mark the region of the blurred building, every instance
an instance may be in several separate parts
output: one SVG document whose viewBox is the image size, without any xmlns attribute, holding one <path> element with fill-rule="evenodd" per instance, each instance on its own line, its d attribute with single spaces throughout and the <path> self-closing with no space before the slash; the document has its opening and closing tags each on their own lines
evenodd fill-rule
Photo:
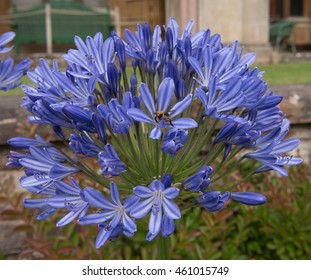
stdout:
<svg viewBox="0 0 311 280">
<path fill-rule="evenodd" d="M 260 62 L 270 62 L 272 51 L 269 35 L 271 24 L 278 22 L 289 21 L 294 23 L 291 32 L 291 41 L 298 49 L 305 49 L 310 50 L 311 44 L 311 0 L 201 0 L 1 0 L 0 3 L 0 32 L 4 32 L 13 27 L 9 17 L 3 22 L 1 15 L 8 14 L 14 15 L 14 9 L 19 10 L 26 7 L 35 6 L 41 3 L 54 2 L 72 2 L 81 3 L 88 7 L 95 8 L 106 7 L 108 4 L 111 9 L 118 6 L 120 18 L 118 19 L 121 26 L 121 35 L 126 28 L 128 28 L 135 31 L 137 22 L 143 23 L 147 21 L 153 26 L 157 24 L 162 25 L 166 24 L 170 17 L 174 17 L 183 29 L 190 18 L 194 19 L 196 23 L 195 30 L 210 28 L 213 33 L 220 33 L 222 37 L 223 42 L 230 43 L 237 39 L 248 50 L 257 52 Z M 280 39 L 285 42 L 285 48 L 288 40 L 285 35 Z"/>
<path fill-rule="evenodd" d="M 280 22 L 286 20 L 294 23 L 293 34 L 293 41 L 299 50 L 300 49 L 306 48 L 310 50 L 311 38 L 311 0 L 270 0 L 270 23 Z"/>
</svg>

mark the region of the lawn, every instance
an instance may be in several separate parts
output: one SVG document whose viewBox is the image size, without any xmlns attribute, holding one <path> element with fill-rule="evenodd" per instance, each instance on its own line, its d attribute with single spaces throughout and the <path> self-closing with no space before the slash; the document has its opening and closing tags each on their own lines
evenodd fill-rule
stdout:
<svg viewBox="0 0 311 280">
<path fill-rule="evenodd" d="M 264 80 L 268 82 L 269 85 L 275 84 L 279 85 L 294 84 L 304 84 L 311 83 L 311 63 L 282 63 L 284 64 L 264 65 L 259 65 L 258 68 L 263 71 L 265 71 Z"/>
<path fill-rule="evenodd" d="M 259 65 L 258 67 L 261 71 L 265 71 L 264 80 L 268 82 L 269 86 L 274 84 L 278 85 L 285 84 L 304 84 L 311 83 L 311 62 L 306 63 L 288 63 L 269 65 Z M 18 88 L 7 92 L 0 91 L 0 95 L 23 95 L 22 89 Z M 27 77 L 23 77 L 23 83 L 25 84 L 29 83 L 29 79 Z"/>
</svg>

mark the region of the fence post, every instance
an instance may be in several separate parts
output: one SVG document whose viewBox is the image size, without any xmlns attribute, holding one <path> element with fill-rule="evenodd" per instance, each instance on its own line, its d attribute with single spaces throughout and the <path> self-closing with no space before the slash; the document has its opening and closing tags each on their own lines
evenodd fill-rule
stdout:
<svg viewBox="0 0 311 280">
<path fill-rule="evenodd" d="M 117 6 L 115 6 L 114 11 L 115 15 L 114 19 L 115 23 L 116 33 L 120 36 L 122 36 L 121 31 L 121 25 L 120 14 L 119 7 Z"/>
<path fill-rule="evenodd" d="M 47 55 L 50 56 L 51 56 L 53 51 L 52 40 L 52 24 L 51 11 L 51 7 L 49 3 L 46 3 L 45 6 L 45 18 L 46 36 L 46 47 Z"/>
</svg>

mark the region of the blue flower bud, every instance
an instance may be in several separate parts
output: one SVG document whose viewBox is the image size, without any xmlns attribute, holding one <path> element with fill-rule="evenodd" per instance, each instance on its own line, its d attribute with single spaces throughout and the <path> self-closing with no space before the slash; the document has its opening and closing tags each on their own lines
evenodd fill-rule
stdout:
<svg viewBox="0 0 311 280">
<path fill-rule="evenodd" d="M 265 204 L 266 202 L 266 197 L 263 195 L 259 193 L 253 192 L 232 192 L 230 196 L 232 199 L 238 202 L 248 205 L 256 205 Z"/>
<path fill-rule="evenodd" d="M 118 59 L 119 57 L 120 66 L 123 71 L 125 71 L 126 65 L 125 48 L 123 41 L 124 40 L 118 39 L 115 42 L 115 48 L 117 53 Z"/>
</svg>

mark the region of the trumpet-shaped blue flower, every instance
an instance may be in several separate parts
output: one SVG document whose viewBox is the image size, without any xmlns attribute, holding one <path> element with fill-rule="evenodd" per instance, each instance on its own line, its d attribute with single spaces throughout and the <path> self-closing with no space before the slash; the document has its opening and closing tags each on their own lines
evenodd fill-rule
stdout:
<svg viewBox="0 0 311 280">
<path fill-rule="evenodd" d="M 203 193 L 197 200 L 197 201 L 199 204 L 210 212 L 215 212 L 221 210 L 229 198 L 230 197 L 230 193 L 228 191 L 222 194 L 220 193 L 222 192 L 214 190 L 216 191 L 211 191 Z"/>
<path fill-rule="evenodd" d="M 20 149 L 28 149 L 32 146 L 43 147 L 50 147 L 53 145 L 43 139 L 38 135 L 35 135 L 35 139 L 31 138 L 23 137 L 15 137 L 8 140 L 7 143 L 13 147 Z"/>
<path fill-rule="evenodd" d="M 171 200 L 177 197 L 179 193 L 178 189 L 174 187 L 165 188 L 165 186 L 162 182 L 158 180 L 154 180 L 148 187 L 144 186 L 138 186 L 134 188 L 134 194 L 139 197 L 145 199 L 140 202 L 131 210 L 130 214 L 135 218 L 144 218 L 150 211 L 150 216 L 148 228 L 149 230 L 148 239 L 151 239 L 151 236 L 155 237 L 160 231 L 163 225 L 165 228 L 166 222 L 170 225 L 170 221 L 163 221 L 163 211 L 167 218 L 174 220 L 176 219 L 180 219 L 181 215 L 180 211 L 177 205 L 173 202 Z"/>
<path fill-rule="evenodd" d="M 98 155 L 101 151 L 100 147 L 99 147 L 89 138 L 85 135 L 81 134 L 71 134 L 69 140 L 69 145 L 76 154 L 80 154 L 87 157 L 96 157 L 96 159 Z"/>
<path fill-rule="evenodd" d="M 41 188 L 38 192 L 42 191 L 51 186 L 54 182 L 63 179 L 71 174 L 81 171 L 78 168 L 65 164 L 67 161 L 66 157 L 64 156 L 53 147 L 38 147 L 32 146 L 29 148 L 30 154 L 23 157 L 19 154 L 19 161 L 20 165 L 26 169 L 26 175 L 20 179 L 20 185 L 29 191 L 34 192 L 34 189 Z"/>
<path fill-rule="evenodd" d="M 14 65 L 14 61 L 11 57 L 7 57 L 4 61 L 0 59 L 0 90 L 4 90 L 4 91 L 12 89 L 18 87 L 21 83 L 20 78 L 25 75 L 27 71 L 31 64 L 31 60 L 28 58 L 22 61 L 16 65 Z M 12 41 L 15 36 L 15 32 L 6 32 L 0 36 L 0 54 L 6 53 L 10 51 L 15 46 L 6 47 L 5 45 L 11 41 Z"/>
<path fill-rule="evenodd" d="M 208 88 L 208 92 L 206 92 L 201 88 L 197 88 L 196 93 L 198 97 L 201 101 L 203 105 L 205 110 L 204 115 L 212 117 L 221 119 L 225 121 L 233 121 L 245 124 L 246 120 L 238 116 L 229 113 L 234 109 L 238 108 L 244 99 L 243 95 L 240 91 L 241 83 L 241 79 L 238 77 L 231 79 L 225 90 L 217 94 L 216 83 L 217 85 L 217 76 L 212 76 Z"/>
<path fill-rule="evenodd" d="M 68 51 L 69 52 L 62 57 L 71 65 L 79 66 L 83 73 L 77 73 L 73 72 L 74 75 L 87 79 L 94 78 L 100 82 L 109 85 L 109 80 L 107 74 L 108 68 L 108 64 L 114 60 L 114 42 L 113 38 L 109 38 L 104 41 L 102 33 L 97 33 L 93 38 L 89 36 L 86 39 L 86 43 L 78 36 L 75 37 L 75 42 L 77 50 L 72 49 Z"/>
<path fill-rule="evenodd" d="M 196 173 L 185 180 L 182 184 L 185 188 L 191 191 L 196 192 L 202 192 L 209 186 L 210 182 L 210 176 L 213 171 L 213 168 L 205 165 L 201 167 L 200 168 L 197 173 Z"/>
<path fill-rule="evenodd" d="M 282 166 L 288 166 L 300 164 L 303 160 L 301 158 L 290 156 L 283 156 L 284 153 L 290 152 L 296 148 L 300 144 L 300 140 L 295 138 L 289 138 L 281 142 L 277 143 L 273 142 L 264 148 L 246 154 L 244 157 L 254 159 L 262 163 L 263 165 L 255 170 L 255 173 L 263 172 L 271 170 L 275 170 L 280 174 L 284 176 L 288 176 L 288 172 Z"/>
<path fill-rule="evenodd" d="M 188 137 L 188 131 L 180 129 L 174 128 L 166 132 L 163 139 L 161 150 L 166 153 L 172 156 L 176 156 L 177 152 L 181 149 L 183 148 L 183 144 L 187 141 Z"/>
<path fill-rule="evenodd" d="M 158 139 L 161 137 L 163 128 L 172 127 L 180 129 L 186 129 L 193 128 L 197 127 L 197 122 L 190 118 L 184 118 L 172 119 L 176 116 L 182 113 L 186 108 L 190 106 L 192 100 L 192 96 L 191 94 L 186 97 L 181 101 L 177 103 L 169 110 L 168 109 L 173 97 L 174 93 L 174 85 L 172 79 L 168 78 L 165 78 L 160 85 L 158 91 L 158 97 L 156 105 L 153 97 L 146 84 L 142 83 L 140 89 L 141 97 L 150 115 L 146 114 L 143 110 L 134 108 L 128 110 L 128 114 L 137 121 L 150 123 L 155 126 L 150 133 L 150 138 L 154 139 Z"/>
<path fill-rule="evenodd" d="M 85 199 L 93 206 L 100 209 L 97 213 L 87 215 L 79 219 L 79 223 L 83 225 L 94 224 L 98 224 L 100 229 L 99 233 L 96 239 L 96 248 L 101 247 L 107 241 L 115 238 L 123 232 L 127 237 L 130 237 L 138 230 L 134 221 L 128 214 L 135 206 L 139 199 L 137 196 L 131 196 L 126 199 L 123 204 L 121 203 L 119 191 L 115 183 L 111 181 L 110 186 L 110 192 L 111 200 L 109 200 L 100 192 L 94 189 L 90 188 L 85 188 L 84 193 Z"/>
<path fill-rule="evenodd" d="M 73 221 L 77 217 L 83 217 L 86 213 L 89 207 L 88 201 L 87 203 L 84 198 L 83 191 L 76 181 L 72 177 L 70 180 L 71 185 L 63 182 L 55 182 L 52 186 L 47 189 L 43 190 L 38 189 L 37 192 L 41 191 L 40 194 L 46 196 L 45 198 L 41 198 L 27 199 L 24 200 L 24 205 L 29 208 L 37 209 L 41 212 L 35 217 L 40 220 L 45 219 L 54 214 L 57 209 L 66 209 L 70 211 L 61 219 L 57 222 L 56 226 L 64 226 L 68 224 Z M 32 189 L 35 190 L 36 188 Z"/>
<path fill-rule="evenodd" d="M 11 51 L 14 47 L 15 46 L 5 47 L 5 45 L 13 40 L 15 36 L 15 33 L 13 32 L 7 32 L 1 35 L 0 36 L 0 53 L 5 53 Z"/>
<path fill-rule="evenodd" d="M 127 170 L 127 168 L 126 164 L 122 161 L 120 159 L 116 151 L 112 145 L 110 144 L 106 144 L 105 149 L 107 151 L 103 151 L 98 154 L 98 161 L 101 166 L 102 174 L 103 176 L 107 176 L 109 177 L 113 176 L 117 176 L 121 174 Z"/>
<path fill-rule="evenodd" d="M 46 204 L 51 207 L 57 209 L 65 209 L 69 210 L 69 213 L 65 215 L 62 219 L 57 222 L 56 226 L 64 226 L 70 223 L 76 218 L 82 218 L 86 213 L 89 207 L 89 203 L 85 200 L 84 191 L 72 177 L 70 180 L 71 185 L 60 181 L 54 183 L 57 189 L 57 193 L 46 200 Z"/>
<path fill-rule="evenodd" d="M 127 109 L 119 103 L 117 99 L 111 99 L 108 104 L 108 106 L 103 104 L 98 105 L 98 110 L 103 118 L 104 118 L 111 129 L 112 131 L 116 133 L 127 134 L 129 130 L 131 123 L 131 119 L 128 115 L 127 113 Z"/>
</svg>

